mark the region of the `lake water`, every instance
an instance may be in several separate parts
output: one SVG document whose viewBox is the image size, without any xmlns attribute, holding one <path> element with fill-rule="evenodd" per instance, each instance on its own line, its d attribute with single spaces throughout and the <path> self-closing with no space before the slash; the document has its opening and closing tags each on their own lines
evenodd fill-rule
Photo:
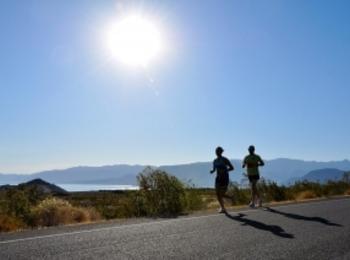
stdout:
<svg viewBox="0 0 350 260">
<path fill-rule="evenodd" d="M 58 186 L 70 192 L 83 191 L 89 191 L 108 190 L 136 190 L 140 188 L 138 186 L 128 185 L 108 185 L 86 184 L 55 184 Z"/>
</svg>

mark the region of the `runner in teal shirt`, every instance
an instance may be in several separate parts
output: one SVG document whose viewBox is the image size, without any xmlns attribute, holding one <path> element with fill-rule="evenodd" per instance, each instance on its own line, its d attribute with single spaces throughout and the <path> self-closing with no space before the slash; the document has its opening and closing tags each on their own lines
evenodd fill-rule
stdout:
<svg viewBox="0 0 350 260">
<path fill-rule="evenodd" d="M 229 171 L 235 170 L 234 169 L 234 168 L 230 161 L 225 157 L 222 156 L 223 151 L 224 151 L 222 147 L 217 147 L 215 153 L 216 151 L 217 158 L 214 160 L 213 165 L 213 169 L 209 172 L 213 174 L 216 170 L 215 188 L 217 196 L 220 206 L 219 213 L 226 213 L 226 209 L 225 208 L 223 199 L 224 197 L 232 199 L 232 198 L 226 195 L 226 193 L 229 183 Z"/>
</svg>

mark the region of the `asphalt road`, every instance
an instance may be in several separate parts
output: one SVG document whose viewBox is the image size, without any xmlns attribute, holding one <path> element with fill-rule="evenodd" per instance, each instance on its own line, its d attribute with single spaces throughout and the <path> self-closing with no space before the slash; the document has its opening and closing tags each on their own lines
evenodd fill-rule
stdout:
<svg viewBox="0 0 350 260">
<path fill-rule="evenodd" d="M 336 199 L 323 201 L 289 205 L 236 212 L 231 212 L 227 215 L 220 214 L 160 220 L 148 220 L 137 223 L 112 224 L 57 228 L 0 235 L 0 259 L 350 259 L 350 199 Z"/>
</svg>

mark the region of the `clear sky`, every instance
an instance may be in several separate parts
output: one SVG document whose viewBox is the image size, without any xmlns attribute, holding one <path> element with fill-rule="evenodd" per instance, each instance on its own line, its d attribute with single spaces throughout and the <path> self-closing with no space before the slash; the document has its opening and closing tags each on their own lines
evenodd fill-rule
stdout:
<svg viewBox="0 0 350 260">
<path fill-rule="evenodd" d="M 255 144 L 259 154 L 266 159 L 282 157 L 324 161 L 350 159 L 350 1 L 346 0 L 192 1 L 67 1 L 0 1 L 0 173 L 21 173 L 80 165 L 98 165 L 122 163 L 159 165 L 213 160 L 216 145 L 224 146 L 226 157 L 242 159 L 249 144 Z M 110 58 L 105 47 L 104 30 L 110 21 L 133 11 L 141 12 L 156 21 L 165 40 L 166 51 L 148 68 L 130 68 Z"/>
</svg>

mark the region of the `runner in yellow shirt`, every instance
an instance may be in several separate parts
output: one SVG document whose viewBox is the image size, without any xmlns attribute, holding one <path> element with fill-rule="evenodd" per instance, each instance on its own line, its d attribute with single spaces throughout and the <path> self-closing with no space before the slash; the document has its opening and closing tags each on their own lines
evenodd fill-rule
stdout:
<svg viewBox="0 0 350 260">
<path fill-rule="evenodd" d="M 243 161 L 242 168 L 248 167 L 247 168 L 247 173 L 248 177 L 251 187 L 251 201 L 249 205 L 249 206 L 254 208 L 256 204 L 256 202 L 260 208 L 262 205 L 262 201 L 259 193 L 257 189 L 257 183 L 260 178 L 259 171 L 259 166 L 264 166 L 264 162 L 263 161 L 259 155 L 255 154 L 255 147 L 252 145 L 248 147 L 249 155 L 246 156 Z"/>
</svg>

